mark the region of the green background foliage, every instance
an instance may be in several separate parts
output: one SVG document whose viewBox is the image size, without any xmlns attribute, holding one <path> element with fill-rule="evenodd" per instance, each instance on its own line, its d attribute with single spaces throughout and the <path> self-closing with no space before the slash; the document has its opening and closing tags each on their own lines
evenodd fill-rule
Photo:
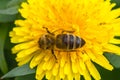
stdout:
<svg viewBox="0 0 120 80">
<path fill-rule="evenodd" d="M 20 8 L 20 4 L 25 1 L 27 0 L 0 0 L 0 78 L 3 80 L 35 80 L 35 69 L 33 69 L 31 70 L 28 66 L 28 64 L 24 65 L 20 67 L 17 67 L 17 62 L 15 60 L 15 56 L 17 55 L 13 55 L 11 52 L 11 48 L 15 45 L 11 43 L 10 42 L 9 33 L 15 25 L 14 26 L 14 22 L 17 18 L 18 19 L 22 18 L 19 12 L 18 13 L 18 8 Z M 104 53 L 106 54 L 104 54 L 115 68 L 113 71 L 109 71 L 105 69 L 94 63 L 100 73 L 102 78 L 101 80 L 120 80 L 120 56 Z M 120 0 L 113 0 L 110 2 L 114 2 L 118 4 L 117 5 L 115 8 L 120 7 Z M 80 80 L 84 80 L 83 78 Z M 45 80 L 45 78 L 43 79 Z"/>
</svg>

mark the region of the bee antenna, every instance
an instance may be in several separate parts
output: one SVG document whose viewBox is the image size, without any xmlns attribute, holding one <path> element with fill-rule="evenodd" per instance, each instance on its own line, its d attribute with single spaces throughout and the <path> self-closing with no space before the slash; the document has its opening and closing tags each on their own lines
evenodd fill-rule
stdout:
<svg viewBox="0 0 120 80">
<path fill-rule="evenodd" d="M 47 27 L 42 27 L 45 28 L 48 33 L 51 33 L 48 29 Z"/>
</svg>

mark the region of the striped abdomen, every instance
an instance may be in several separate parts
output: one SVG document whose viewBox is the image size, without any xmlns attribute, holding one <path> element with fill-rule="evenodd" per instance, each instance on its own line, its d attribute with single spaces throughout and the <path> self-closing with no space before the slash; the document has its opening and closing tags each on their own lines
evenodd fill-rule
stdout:
<svg viewBox="0 0 120 80">
<path fill-rule="evenodd" d="M 72 34 L 60 34 L 56 36 L 56 47 L 60 49 L 70 50 L 74 50 L 74 49 L 82 47 L 85 43 L 85 41 L 81 38 Z"/>
</svg>

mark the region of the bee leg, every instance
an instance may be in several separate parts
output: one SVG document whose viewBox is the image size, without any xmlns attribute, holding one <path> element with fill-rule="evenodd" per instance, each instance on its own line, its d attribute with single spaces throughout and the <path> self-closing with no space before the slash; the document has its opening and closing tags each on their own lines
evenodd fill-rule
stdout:
<svg viewBox="0 0 120 80">
<path fill-rule="evenodd" d="M 51 51 L 57 61 L 57 58 L 54 53 L 54 52 L 53 48 Z"/>
</svg>

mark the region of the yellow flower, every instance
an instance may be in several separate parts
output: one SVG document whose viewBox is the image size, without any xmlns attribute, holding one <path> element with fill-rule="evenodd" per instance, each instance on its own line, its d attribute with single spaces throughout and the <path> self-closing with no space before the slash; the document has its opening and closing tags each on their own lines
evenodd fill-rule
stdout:
<svg viewBox="0 0 120 80">
<path fill-rule="evenodd" d="M 68 80 L 80 80 L 80 75 L 84 75 L 82 76 L 87 80 L 91 80 L 91 76 L 96 80 L 100 80 L 101 78 L 99 73 L 93 63 L 94 62 L 98 64 L 106 69 L 111 70 L 113 69 L 113 67 L 105 57 L 103 54 L 104 52 L 108 52 L 120 55 L 120 47 L 119 47 L 113 44 L 120 44 L 120 40 L 114 37 L 116 36 L 120 36 L 120 8 L 116 9 L 112 9 L 115 5 L 115 3 L 110 3 L 110 0 L 28 0 L 28 2 L 26 2 L 22 3 L 22 8 L 19 10 L 21 14 L 24 18 L 24 20 L 17 20 L 15 21 L 16 27 L 13 28 L 13 31 L 10 32 L 11 42 L 13 43 L 17 43 L 17 45 L 12 48 L 12 52 L 17 54 L 16 60 L 17 60 L 19 66 L 20 66 L 29 62 L 30 62 L 30 68 L 33 68 L 37 66 L 36 74 L 36 78 L 37 80 L 41 80 L 45 75 L 48 80 L 61 80 L 59 79 Z M 42 27 L 46 27 L 51 33 L 54 32 L 53 38 L 56 38 L 57 34 L 61 34 L 61 31 L 71 31 L 73 30 L 74 32 L 70 34 L 77 36 L 81 39 L 81 38 L 86 41 L 85 42 L 84 46 L 76 49 L 72 51 L 69 51 L 57 48 L 53 48 L 54 54 L 52 54 L 51 49 L 42 49 L 40 46 L 39 40 L 43 35 L 48 34 L 47 29 L 46 29 Z M 55 43 L 54 46 L 55 47 Z"/>
</svg>

